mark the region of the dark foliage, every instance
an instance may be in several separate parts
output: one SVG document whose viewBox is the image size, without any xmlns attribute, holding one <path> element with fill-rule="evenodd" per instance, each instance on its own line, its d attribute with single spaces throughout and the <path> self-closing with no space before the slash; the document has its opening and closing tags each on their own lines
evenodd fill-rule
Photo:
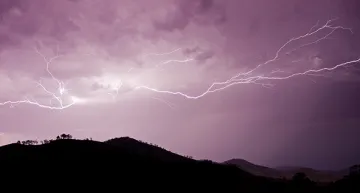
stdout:
<svg viewBox="0 0 360 193">
<path fill-rule="evenodd" d="M 86 188 L 101 187 L 103 192 L 106 188 L 116 188 L 111 191 L 134 192 L 138 190 L 153 191 L 165 191 L 169 192 L 186 191 L 237 192 L 309 192 L 356 191 L 360 183 L 358 170 L 352 168 L 350 175 L 334 183 L 321 186 L 309 180 L 304 173 L 297 173 L 292 180 L 276 179 L 255 176 L 238 168 L 234 165 L 219 164 L 208 160 L 197 161 L 188 156 L 181 156 L 151 144 L 146 143 L 127 137 L 111 139 L 105 142 L 100 142 L 89 140 L 73 140 L 71 135 L 65 135 L 56 136 L 57 140 L 43 140 L 40 146 L 30 140 L 0 147 L 0 163 L 3 167 L 1 171 L 2 176 L 6 176 L 6 181 L 11 181 L 16 184 L 30 183 L 41 187 L 45 186 L 53 186 L 52 190 L 62 187 L 74 188 L 74 186 L 80 186 L 82 190 Z"/>
</svg>

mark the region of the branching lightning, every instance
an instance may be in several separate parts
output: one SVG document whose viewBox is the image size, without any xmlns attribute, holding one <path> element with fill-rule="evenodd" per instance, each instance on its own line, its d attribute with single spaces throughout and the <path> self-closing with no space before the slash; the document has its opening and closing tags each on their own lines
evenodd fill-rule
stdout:
<svg viewBox="0 0 360 193">
<path fill-rule="evenodd" d="M 289 79 L 298 76 L 325 76 L 322 72 L 328 72 L 357 63 L 360 63 L 360 58 L 344 62 L 331 67 L 327 67 L 318 69 L 309 69 L 301 72 L 291 73 L 281 69 L 274 69 L 267 73 L 258 73 L 257 71 L 263 67 L 279 60 L 282 55 L 289 55 L 298 50 L 318 43 L 329 38 L 336 30 L 345 30 L 353 33 L 352 29 L 341 26 L 335 26 L 331 24 L 337 19 L 327 20 L 325 24 L 319 27 L 319 22 L 310 29 L 307 33 L 290 39 L 281 46 L 275 53 L 273 58 L 257 65 L 248 71 L 238 73 L 224 81 L 215 82 L 211 83 L 205 91 L 197 95 L 190 95 L 179 91 L 163 90 L 143 85 L 135 85 L 133 89 L 143 89 L 157 93 L 176 95 L 179 95 L 188 99 L 198 99 L 212 93 L 217 92 L 238 84 L 254 84 L 263 86 L 267 88 L 274 86 L 270 81 L 283 80 Z M 77 104 L 83 100 L 79 98 L 71 95 L 63 82 L 55 77 L 51 71 L 50 66 L 52 62 L 61 56 L 61 54 L 49 59 L 36 49 L 35 48 L 36 53 L 41 56 L 46 64 L 46 70 L 53 81 L 57 84 L 56 90 L 54 93 L 44 86 L 41 81 L 37 81 L 37 86 L 41 88 L 44 94 L 48 96 L 50 101 L 50 105 L 47 105 L 40 103 L 33 99 L 31 100 L 27 98 L 17 101 L 7 101 L 0 103 L 0 105 L 10 105 L 12 108 L 14 105 L 25 104 L 30 104 L 42 108 L 57 110 L 65 109 Z M 323 32 L 325 31 L 324 35 L 313 41 L 301 45 L 288 51 L 284 51 L 289 45 L 295 42 L 315 35 Z M 120 81 L 109 88 L 110 90 L 109 94 L 114 98 L 119 94 L 119 90 L 122 86 L 124 82 Z M 162 62 L 153 67 L 156 68 L 173 62 L 180 63 L 187 63 L 185 62 L 196 61 L 192 58 L 188 58 L 183 60 L 179 60 L 173 59 Z M 161 56 L 170 55 L 182 49 L 179 48 L 166 53 L 154 53 L 142 55 L 144 59 L 150 56 Z M 174 105 L 162 99 L 153 97 L 152 98 L 166 104 L 171 108 L 174 108 Z M 71 101 L 69 103 L 64 102 L 64 97 L 69 100 Z M 134 70 L 131 67 L 127 72 Z M 301 60 L 295 60 L 292 62 L 298 62 Z M 327 32 L 324 30 L 330 30 Z"/>
<path fill-rule="evenodd" d="M 178 48 L 174 50 L 169 52 L 163 53 L 154 53 L 144 54 L 143 57 L 144 58 L 151 56 L 162 56 L 171 54 L 176 52 L 182 49 L 183 48 Z"/>
<path fill-rule="evenodd" d="M 281 52 L 290 44 L 294 42 L 314 35 L 327 29 L 331 30 L 323 36 L 314 41 L 302 45 L 286 53 L 287 55 L 301 48 L 315 44 L 327 38 L 331 35 L 337 30 L 345 30 L 349 31 L 353 33 L 352 29 L 341 26 L 334 26 L 330 24 L 338 18 L 328 20 L 325 24 L 317 28 L 319 22 L 310 29 L 307 33 L 290 39 L 277 50 L 274 57 L 264 62 L 257 65 L 250 70 L 245 72 L 239 73 L 233 76 L 225 81 L 219 82 L 213 82 L 205 91 L 198 95 L 189 95 L 182 92 L 176 91 L 162 90 L 142 85 L 135 87 L 138 89 L 146 89 L 155 92 L 182 96 L 188 99 L 198 99 L 208 94 L 223 90 L 232 86 L 240 84 L 259 84 L 266 87 L 272 87 L 273 84 L 260 82 L 262 81 L 279 80 L 283 80 L 303 75 L 317 76 L 316 72 L 317 73 L 328 71 L 332 71 L 347 65 L 358 63 L 360 62 L 360 58 L 338 64 L 332 67 L 323 68 L 319 69 L 312 69 L 284 76 L 275 76 L 257 75 L 253 75 L 254 72 L 264 66 L 279 60 Z M 270 74 L 274 74 L 276 72 L 284 72 L 279 70 L 270 72 Z"/>
<path fill-rule="evenodd" d="M 112 96 L 114 100 L 118 95 L 119 93 L 119 89 L 122 87 L 123 83 L 121 80 L 120 81 L 113 85 L 111 85 L 111 88 L 110 88 L 112 92 L 107 93 Z"/>
<path fill-rule="evenodd" d="M 158 67 L 159 67 L 166 64 L 173 63 L 185 63 L 195 60 L 192 58 L 187 58 L 189 59 L 181 60 L 168 60 L 161 63 L 157 65 L 155 66 Z"/>
<path fill-rule="evenodd" d="M 45 87 L 41 82 L 42 81 L 37 82 L 37 86 L 39 86 L 43 90 L 46 95 L 50 96 L 50 102 L 49 100 L 50 105 L 45 104 L 37 102 L 35 99 L 31 100 L 26 97 L 22 100 L 14 101 L 7 101 L 0 103 L 0 105 L 10 105 L 10 107 L 24 103 L 24 104 L 28 104 L 37 106 L 43 108 L 55 110 L 60 110 L 68 108 L 80 101 L 77 97 L 73 96 L 69 96 L 69 99 L 72 101 L 65 105 L 63 99 L 64 95 L 68 93 L 68 91 L 65 87 L 65 83 L 56 78 L 50 70 L 50 64 L 55 60 L 60 57 L 61 57 L 61 55 L 57 55 L 49 59 L 44 55 L 36 48 L 35 47 L 35 52 L 42 57 L 44 61 L 46 64 L 46 70 L 52 79 L 52 80 L 56 82 L 58 86 L 56 92 L 52 92 Z M 54 99 L 55 100 L 57 104 L 53 106 L 53 104 Z"/>
</svg>

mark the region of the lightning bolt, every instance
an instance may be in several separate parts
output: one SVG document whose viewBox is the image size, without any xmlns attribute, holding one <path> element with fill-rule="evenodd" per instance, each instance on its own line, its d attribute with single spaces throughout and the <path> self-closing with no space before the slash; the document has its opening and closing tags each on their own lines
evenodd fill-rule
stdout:
<svg viewBox="0 0 360 193">
<path fill-rule="evenodd" d="M 176 105 L 170 102 L 160 98 L 156 97 L 150 97 L 153 99 L 163 103 L 169 107 L 169 108 L 174 109 L 176 108 Z"/>
<path fill-rule="evenodd" d="M 57 88 L 57 92 L 52 92 L 45 87 L 41 82 L 42 81 L 37 82 L 37 86 L 39 86 L 44 92 L 46 94 L 51 97 L 49 101 L 50 105 L 43 104 L 38 102 L 35 99 L 31 100 L 26 97 L 22 100 L 14 101 L 7 101 L 0 103 L 0 107 L 2 105 L 10 105 L 10 107 L 13 107 L 20 104 L 27 104 L 34 105 L 38 107 L 43 108 L 55 110 L 60 110 L 68 108 L 81 101 L 80 99 L 74 96 L 70 96 L 70 98 L 71 102 L 67 104 L 64 104 L 63 100 L 63 96 L 69 91 L 65 88 L 65 83 L 56 78 L 50 70 L 50 64 L 55 60 L 62 56 L 57 54 L 57 55 L 49 59 L 44 55 L 36 48 L 34 48 L 35 52 L 40 56 L 41 56 L 44 61 L 46 64 L 46 70 L 52 79 L 52 80 L 56 82 L 58 86 Z M 57 105 L 53 105 L 53 104 L 54 99 L 58 104 Z"/>
<path fill-rule="evenodd" d="M 306 75 L 313 75 L 317 73 L 328 71 L 332 71 L 347 65 L 358 63 L 360 62 L 360 58 L 338 64 L 330 68 L 312 69 L 301 72 L 295 73 L 285 76 L 269 76 L 259 75 L 251 76 L 254 72 L 264 66 L 279 60 L 281 52 L 290 44 L 296 41 L 307 38 L 327 29 L 331 30 L 323 36 L 314 41 L 302 45 L 285 53 L 288 55 L 297 50 L 301 48 L 315 44 L 327 38 L 331 35 L 337 30 L 345 30 L 349 31 L 353 33 L 352 29 L 341 26 L 333 26 L 332 23 L 339 18 L 334 19 L 328 20 L 325 24 L 317 28 L 315 28 L 319 25 L 319 21 L 305 34 L 295 37 L 293 37 L 283 44 L 276 52 L 274 57 L 264 62 L 257 65 L 249 71 L 235 74 L 235 75 L 225 81 L 219 82 L 214 82 L 203 92 L 197 95 L 189 95 L 185 93 L 178 91 L 161 90 L 143 85 L 139 85 L 134 88 L 139 89 L 144 89 L 155 92 L 160 93 L 175 95 L 179 95 L 184 97 L 188 99 L 198 99 L 208 94 L 216 92 L 221 91 L 232 86 L 240 84 L 259 84 L 265 87 L 271 87 L 274 85 L 267 83 L 262 83 L 259 81 L 282 80 L 289 79 L 297 76 Z M 281 71 L 272 71 L 270 74 Z"/>
<path fill-rule="evenodd" d="M 306 33 L 297 37 L 293 37 L 287 41 L 276 51 L 274 56 L 271 59 L 259 64 L 247 71 L 237 73 L 224 81 L 217 81 L 210 84 L 204 91 L 197 95 L 190 95 L 179 91 L 163 90 L 143 85 L 135 85 L 133 88 L 137 90 L 142 89 L 157 93 L 164 94 L 178 95 L 186 98 L 187 99 L 199 99 L 211 93 L 218 92 L 238 84 L 251 84 L 260 85 L 267 88 L 271 88 L 275 85 L 267 82 L 271 81 L 284 80 L 299 76 L 326 76 L 320 73 L 328 72 L 357 63 L 360 63 L 360 58 L 340 63 L 332 67 L 329 67 L 317 69 L 309 69 L 301 72 L 291 73 L 278 69 L 270 71 L 272 72 L 258 74 L 256 72 L 264 66 L 269 65 L 279 60 L 282 54 L 289 55 L 298 50 L 318 43 L 329 38 L 336 30 L 346 30 L 353 33 L 352 29 L 341 26 L 335 26 L 331 24 L 338 18 L 327 20 L 325 24 L 319 27 L 319 21 Z M 46 71 L 51 78 L 57 85 L 56 92 L 53 92 L 48 89 L 39 81 L 37 82 L 37 86 L 41 88 L 46 95 L 50 97 L 50 105 L 46 105 L 27 98 L 17 101 L 7 101 L 0 103 L 0 105 L 10 105 L 10 107 L 21 104 L 30 104 L 42 108 L 57 110 L 65 109 L 82 102 L 84 100 L 69 94 L 69 90 L 66 87 L 65 83 L 54 76 L 50 69 L 50 65 L 55 60 L 62 56 L 57 54 L 57 55 L 49 59 L 35 48 L 36 53 L 43 58 L 46 65 Z M 285 49 L 291 44 L 299 40 L 311 37 L 325 30 L 330 30 L 329 32 L 313 41 L 301 45 L 286 52 Z M 115 98 L 119 94 L 119 90 L 124 83 L 120 80 L 118 83 L 109 87 L 111 92 L 107 93 Z M 170 63 L 185 63 L 195 60 L 191 58 L 188 58 L 184 60 L 167 60 L 155 66 L 155 68 Z M 170 55 L 182 49 L 181 48 L 165 53 L 152 53 L 143 55 L 143 58 L 154 56 L 159 56 Z M 159 98 L 151 97 L 154 99 L 167 104 L 170 108 L 174 108 L 174 105 Z M 63 101 L 66 96 L 71 102 L 67 103 Z M 130 68 L 127 72 L 131 72 L 134 68 Z"/>
<path fill-rule="evenodd" d="M 178 48 L 174 50 L 169 52 L 163 53 L 152 53 L 144 54 L 143 57 L 144 58 L 151 56 L 160 56 L 169 55 L 176 52 L 181 50 L 183 48 Z"/>
<path fill-rule="evenodd" d="M 159 67 L 166 64 L 173 63 L 185 63 L 195 60 L 192 58 L 187 58 L 189 59 L 181 60 L 168 60 L 161 63 L 157 65 L 155 66 L 158 67 Z"/>
<path fill-rule="evenodd" d="M 353 35 L 353 32 L 351 28 L 347 28 L 340 26 L 331 26 L 331 23 L 339 18 L 335 18 L 328 21 L 321 27 L 313 31 L 314 28 L 319 25 L 319 20 L 316 25 L 315 25 L 310 29 L 308 33 L 303 36 L 297 37 L 300 39 L 304 38 L 308 36 L 314 35 L 315 33 L 319 32 L 324 29 L 330 29 L 332 30 L 321 37 L 309 43 L 303 44 L 300 46 L 291 50 L 286 53 L 288 55 L 300 49 L 301 48 L 306 47 L 311 45 L 316 44 L 323 40 L 327 39 L 336 31 L 340 29 L 350 31 Z M 294 41 L 299 39 L 295 38 L 294 37 Z"/>
<path fill-rule="evenodd" d="M 183 60 L 178 60 L 172 59 L 164 61 L 159 64 L 156 65 L 156 68 L 158 68 L 164 65 L 171 63 L 185 63 L 195 60 L 192 58 L 188 58 Z M 163 56 L 172 54 L 181 50 L 183 48 L 178 48 L 169 52 L 163 53 L 153 53 L 145 54 L 143 55 L 143 59 L 147 58 L 145 57 L 154 56 Z"/>
<path fill-rule="evenodd" d="M 114 85 L 112 85 L 110 86 L 112 91 L 114 92 L 109 92 L 108 94 L 112 96 L 113 100 L 114 99 L 118 96 L 119 92 L 119 89 L 122 87 L 123 83 L 121 80 Z"/>
</svg>

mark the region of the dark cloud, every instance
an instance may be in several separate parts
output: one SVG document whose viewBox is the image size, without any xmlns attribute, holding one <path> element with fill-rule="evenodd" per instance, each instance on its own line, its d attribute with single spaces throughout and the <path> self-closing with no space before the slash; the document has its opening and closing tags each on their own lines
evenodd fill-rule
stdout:
<svg viewBox="0 0 360 193">
<path fill-rule="evenodd" d="M 206 50 L 199 47 L 195 47 L 193 48 L 189 48 L 183 49 L 182 53 L 186 56 L 190 58 L 193 58 L 198 61 L 202 63 L 203 62 L 207 62 L 205 61 L 211 58 L 215 55 L 214 51 L 210 50 Z"/>
<path fill-rule="evenodd" d="M 171 31 L 178 29 L 178 30 L 182 30 L 192 22 L 202 25 L 207 25 L 220 24 L 226 21 L 225 13 L 220 1 L 210 0 L 183 0 L 185 1 L 178 0 L 176 10 L 168 12 L 165 21 L 155 21 L 154 26 L 158 29 L 162 30 Z"/>
<path fill-rule="evenodd" d="M 209 59 L 213 57 L 215 53 L 212 51 L 206 51 L 204 52 L 203 52 L 199 54 L 195 57 L 195 60 L 202 62 L 204 62 Z"/>
<path fill-rule="evenodd" d="M 62 3 L 57 2 L 56 6 L 53 1 L 37 1 L 39 0 L 31 1 L 21 0 L 7 1 L 1 1 L 0 12 L 2 19 L 0 26 L 0 33 L 10 36 L 13 41 L 7 43 L 12 43 L 17 46 L 29 38 L 42 39 L 50 39 L 65 42 L 63 41 L 68 41 L 67 36 L 70 32 L 79 30 L 79 27 L 70 21 L 69 18 L 75 14 L 76 15 L 72 6 L 66 2 Z M 66 8 L 65 11 L 56 11 L 60 8 Z"/>
<path fill-rule="evenodd" d="M 25 0 L 2 0 L 0 3 L 0 15 L 3 17 L 11 12 L 14 8 L 21 9 L 23 11 L 26 7 L 27 4 Z"/>
<path fill-rule="evenodd" d="M 183 49 L 183 54 L 188 56 L 192 54 L 198 53 L 200 49 L 199 47 L 195 47 L 193 48 L 189 48 Z"/>
</svg>

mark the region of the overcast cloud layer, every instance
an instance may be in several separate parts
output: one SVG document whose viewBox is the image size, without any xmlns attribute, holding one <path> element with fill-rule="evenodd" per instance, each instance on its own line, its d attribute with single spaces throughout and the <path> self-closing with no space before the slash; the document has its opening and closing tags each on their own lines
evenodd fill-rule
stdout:
<svg viewBox="0 0 360 193">
<path fill-rule="evenodd" d="M 80 138 L 90 137 L 101 140 L 119 136 L 128 136 L 154 143 L 180 154 L 192 155 L 196 158 L 222 161 L 233 158 L 241 158 L 257 163 L 271 166 L 288 165 L 299 165 L 327 169 L 336 169 L 360 162 L 359 151 L 360 105 L 359 62 L 328 72 L 295 77 L 290 79 L 262 81 L 258 84 L 239 84 L 197 99 L 188 99 L 184 96 L 160 93 L 145 89 L 135 89 L 138 85 L 165 91 L 179 92 L 193 96 L 201 95 L 213 81 L 224 81 L 236 74 L 253 68 L 258 64 L 273 58 L 280 47 L 292 37 L 299 36 L 324 25 L 330 19 L 338 18 L 331 25 L 344 26 L 320 42 L 302 47 L 306 43 L 313 42 L 329 33 L 332 29 L 326 29 L 308 38 L 293 43 L 280 53 L 278 60 L 255 71 L 252 76 L 268 76 L 284 72 L 289 74 L 314 69 L 329 68 L 344 62 L 358 59 L 360 55 L 360 16 L 358 12 L 360 4 L 357 0 L 202 0 L 9 0 L 0 0 L 0 102 L 30 99 L 46 105 L 56 105 L 38 84 L 42 84 L 51 92 L 57 92 L 57 80 L 62 80 L 68 90 L 64 99 L 65 104 L 75 97 L 83 102 L 62 110 L 50 110 L 27 104 L 0 106 L 0 145 L 23 139 L 40 139 L 49 138 L 65 132 Z M 48 67 L 54 77 L 47 72 L 44 57 L 50 59 L 56 57 Z"/>
</svg>

